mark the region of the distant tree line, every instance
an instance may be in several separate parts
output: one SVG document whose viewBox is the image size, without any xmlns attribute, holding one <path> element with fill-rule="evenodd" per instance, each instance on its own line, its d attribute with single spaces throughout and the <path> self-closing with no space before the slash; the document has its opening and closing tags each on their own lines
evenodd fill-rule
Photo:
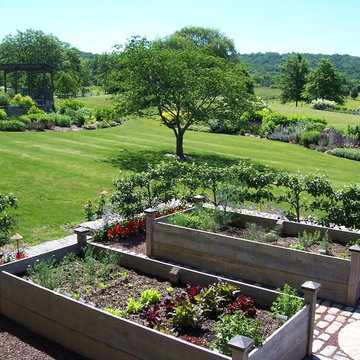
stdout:
<svg viewBox="0 0 360 360">
<path fill-rule="evenodd" d="M 284 66 L 287 58 L 295 55 L 295 53 L 280 54 L 275 52 L 269 52 L 265 53 L 240 54 L 240 56 L 243 62 L 247 67 L 255 82 L 262 86 L 266 86 L 277 85 L 282 66 Z M 360 57 L 348 55 L 342 55 L 336 54 L 332 55 L 318 54 L 312 54 L 304 53 L 303 56 L 308 62 L 309 68 L 316 68 L 322 59 L 326 59 L 330 61 L 338 72 L 345 77 L 349 90 L 356 86 L 359 92 L 360 90 Z"/>
</svg>

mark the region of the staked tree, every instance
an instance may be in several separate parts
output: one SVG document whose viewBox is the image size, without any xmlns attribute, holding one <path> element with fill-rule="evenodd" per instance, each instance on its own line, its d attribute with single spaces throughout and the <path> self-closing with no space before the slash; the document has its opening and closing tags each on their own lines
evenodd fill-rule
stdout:
<svg viewBox="0 0 360 360">
<path fill-rule="evenodd" d="M 213 118 L 222 119 L 232 119 L 239 118 L 244 111 L 249 110 L 252 106 L 253 95 L 249 93 L 245 82 L 249 79 L 244 75 L 241 67 L 234 63 L 228 63 L 223 59 L 209 55 L 205 52 L 200 50 L 176 50 L 169 48 L 156 46 L 145 39 L 133 38 L 126 46 L 122 56 L 122 62 L 123 71 L 119 85 L 120 89 L 116 98 L 119 110 L 123 115 L 127 115 L 136 113 L 143 114 L 143 110 L 151 108 L 156 110 L 157 115 L 165 125 L 173 131 L 176 138 L 176 153 L 179 158 L 184 158 L 183 143 L 184 134 L 190 125 Z"/>
<path fill-rule="evenodd" d="M 309 102 L 313 100 L 320 99 L 325 99 L 334 101 L 343 105 L 345 97 L 349 94 L 348 88 L 344 84 L 345 80 L 343 76 L 338 72 L 330 61 L 326 59 L 322 59 L 318 65 L 318 67 L 310 72 L 307 77 L 307 83 L 306 83 L 303 95 Z"/>
<path fill-rule="evenodd" d="M 290 57 L 286 59 L 285 65 L 280 68 L 282 72 L 280 76 L 281 101 L 284 103 L 291 101 L 295 101 L 296 107 L 298 106 L 298 102 L 305 99 L 302 94 L 306 83 L 306 76 L 309 72 L 309 68 L 307 60 L 300 54 L 295 55 Z"/>
</svg>

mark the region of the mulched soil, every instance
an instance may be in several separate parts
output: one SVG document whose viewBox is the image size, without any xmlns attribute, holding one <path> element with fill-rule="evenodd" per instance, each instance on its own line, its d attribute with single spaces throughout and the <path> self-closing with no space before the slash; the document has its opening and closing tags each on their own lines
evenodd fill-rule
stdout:
<svg viewBox="0 0 360 360">
<path fill-rule="evenodd" d="M 146 239 L 146 235 L 145 233 L 141 233 L 139 234 L 133 235 L 129 237 L 121 239 L 121 241 L 117 242 L 111 241 L 105 242 L 101 242 L 101 244 L 109 246 L 113 248 L 124 250 L 126 250 L 137 253 L 138 254 L 145 254 L 146 252 L 146 245 L 145 243 Z"/>
<path fill-rule="evenodd" d="M 175 286 L 169 282 L 159 278 L 146 275 L 130 269 L 117 265 L 112 268 L 110 274 L 103 277 L 100 276 L 101 270 L 100 262 L 96 262 L 97 273 L 92 278 L 86 274 L 86 266 L 82 263 L 77 261 L 60 267 L 63 275 L 61 284 L 57 289 L 60 293 L 71 296 L 102 309 L 110 308 L 114 310 L 117 309 L 124 311 L 122 317 L 140 324 L 146 326 L 148 325 L 147 320 L 141 318 L 139 314 L 134 314 L 130 313 L 126 310 L 129 297 L 138 301 L 142 292 L 148 289 L 154 289 L 161 295 L 163 299 L 168 296 L 174 298 L 179 295 L 185 290 L 184 286 Z M 201 316 L 201 328 L 180 330 L 176 329 L 168 320 L 168 315 L 165 307 L 161 301 L 158 305 L 160 309 L 157 314 L 161 319 L 161 331 L 178 337 L 185 334 L 198 338 L 208 346 L 215 340 L 215 335 L 214 326 L 217 319 L 217 314 L 209 317 Z M 265 339 L 283 324 L 280 321 L 269 316 L 267 310 L 259 308 L 257 310 L 256 319 L 262 323 L 262 333 Z M 76 278 L 76 287 L 74 290 L 74 284 L 71 280 Z"/>
<path fill-rule="evenodd" d="M 245 228 L 241 228 L 233 226 L 229 226 L 221 232 L 222 234 L 247 239 L 249 234 L 249 230 Z M 288 248 L 291 244 L 295 244 L 299 243 L 298 237 L 279 237 L 277 241 L 271 242 L 270 244 Z M 338 256 L 342 253 L 346 252 L 346 247 L 343 245 L 335 242 L 331 242 L 329 248 L 329 253 L 326 255 L 334 256 Z M 318 254 L 319 245 L 319 242 L 318 242 L 308 247 L 307 251 Z"/>
<path fill-rule="evenodd" d="M 5 360 L 48 360 L 52 359 L 63 360 L 85 360 L 87 359 L 39 335 L 32 332 L 28 329 L 7 318 L 0 314 L 0 359 Z"/>
</svg>

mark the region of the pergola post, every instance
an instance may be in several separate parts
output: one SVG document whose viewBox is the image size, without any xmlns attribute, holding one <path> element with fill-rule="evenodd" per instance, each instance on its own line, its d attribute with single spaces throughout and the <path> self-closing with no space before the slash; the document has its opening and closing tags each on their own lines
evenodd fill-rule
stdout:
<svg viewBox="0 0 360 360">
<path fill-rule="evenodd" d="M 7 73 L 4 69 L 4 89 L 6 94 L 7 90 L 7 75 L 6 77 Z"/>
<path fill-rule="evenodd" d="M 43 75 L 43 98 L 45 102 L 46 99 L 46 72 L 44 68 L 42 73 Z"/>
<path fill-rule="evenodd" d="M 17 68 L 15 68 L 14 75 L 14 80 L 15 94 L 19 93 L 18 92 L 18 79 Z"/>
</svg>

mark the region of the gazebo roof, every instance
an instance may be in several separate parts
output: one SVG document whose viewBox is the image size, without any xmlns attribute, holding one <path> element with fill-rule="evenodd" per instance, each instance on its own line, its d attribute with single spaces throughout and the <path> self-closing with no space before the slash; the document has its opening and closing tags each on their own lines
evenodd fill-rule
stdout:
<svg viewBox="0 0 360 360">
<path fill-rule="evenodd" d="M 46 72 L 52 73 L 54 70 L 54 66 L 49 64 L 0 64 L 0 71 L 2 70 L 6 72 L 7 73 L 9 73 L 17 71 L 25 71 L 31 73 L 41 73 L 45 71 Z"/>
</svg>

